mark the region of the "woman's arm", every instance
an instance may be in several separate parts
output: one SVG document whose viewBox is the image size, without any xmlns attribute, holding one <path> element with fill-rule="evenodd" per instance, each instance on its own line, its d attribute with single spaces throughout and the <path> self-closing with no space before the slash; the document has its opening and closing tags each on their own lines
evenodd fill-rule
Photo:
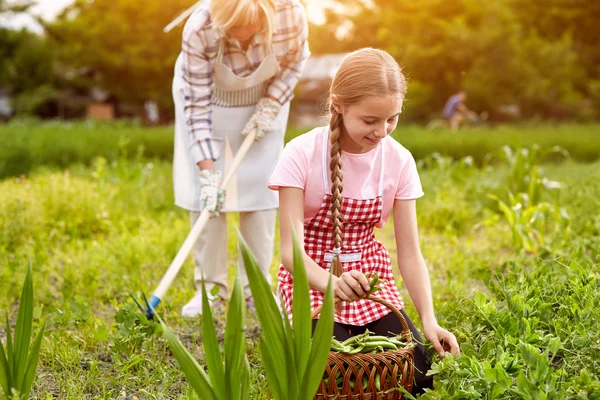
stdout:
<svg viewBox="0 0 600 400">
<path fill-rule="evenodd" d="M 280 250 L 282 262 L 287 271 L 293 274 L 293 243 L 292 228 L 296 233 L 297 238 L 301 247 L 309 284 L 310 287 L 323 293 L 326 291 L 330 273 L 322 268 L 304 252 L 304 191 L 298 188 L 288 187 L 279 187 L 279 196 L 280 240 L 281 241 Z M 339 277 L 333 276 L 334 294 L 344 301 L 352 301 L 365 296 L 369 288 L 368 282 L 364 275 L 355 271 L 343 274 Z"/>
<path fill-rule="evenodd" d="M 277 26 L 277 28 L 285 38 L 282 40 L 286 42 L 287 52 L 280 60 L 280 71 L 274 78 L 267 89 L 267 97 L 275 100 L 282 105 L 286 103 L 292 98 L 294 89 L 299 80 L 305 65 L 310 55 L 308 40 L 308 27 L 307 20 L 304 8 L 301 4 L 297 4 L 281 12 L 290 13 L 284 17 L 276 19 L 290 25 Z M 278 39 L 278 35 L 274 35 L 274 39 Z"/>
<path fill-rule="evenodd" d="M 430 279 L 427 267 L 421 252 L 419 242 L 416 211 L 416 200 L 394 200 L 394 224 L 399 268 L 406 287 L 421 319 L 425 336 L 433 345 L 440 356 L 444 356 L 444 350 L 450 351 L 454 354 L 459 354 L 458 345 L 455 336 L 439 326 L 435 317 L 433 305 Z"/>
<path fill-rule="evenodd" d="M 183 82 L 184 112 L 190 135 L 191 143 L 190 149 L 194 162 L 202 169 L 213 169 L 213 162 L 219 158 L 220 140 L 212 136 L 212 117 L 210 108 L 212 88 L 212 67 L 207 52 L 206 26 L 208 19 L 208 10 L 205 10 L 190 18 L 186 24 L 182 37 L 182 50 L 181 75 Z"/>
</svg>

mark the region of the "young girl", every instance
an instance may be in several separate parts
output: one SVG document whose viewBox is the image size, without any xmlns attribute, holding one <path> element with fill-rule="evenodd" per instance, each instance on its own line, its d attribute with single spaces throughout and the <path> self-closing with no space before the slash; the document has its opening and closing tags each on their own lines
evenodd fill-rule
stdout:
<svg viewBox="0 0 600 400">
<path fill-rule="evenodd" d="M 291 317 L 293 276 L 292 228 L 303 245 L 305 265 L 311 290 L 311 300 L 313 309 L 321 304 L 332 268 L 334 293 L 344 302 L 336 310 L 334 332 L 336 338 L 341 341 L 368 330 L 378 335 L 399 334 L 402 329 L 399 321 L 386 306 L 363 299 L 370 287 L 364 273 L 374 272 L 387 281 L 376 294 L 402 310 L 403 302 L 393 277 L 391 260 L 387 249 L 374 237 L 374 227 L 384 227 L 393 209 L 396 242 L 400 272 L 421 319 L 424 335 L 433 345 L 438 354 L 443 357 L 446 350 L 458 355 L 459 349 L 455 336 L 438 325 L 434 314 L 429 275 L 419 245 L 416 214 L 416 201 L 423 193 L 413 157 L 406 149 L 388 135 L 396 128 L 406 91 L 406 81 L 394 59 L 384 51 L 368 48 L 352 52 L 342 63 L 331 84 L 329 103 L 329 126 L 314 129 L 288 143 L 270 180 L 269 188 L 279 191 L 281 251 L 282 261 L 278 277 L 278 288 L 287 312 Z M 421 393 L 423 389 L 432 387 L 432 378 L 425 375 L 431 365 L 424 345 L 418 345 L 415 356 L 415 393 Z M 423 342 L 418 331 L 402 311 L 417 342 Z"/>
</svg>

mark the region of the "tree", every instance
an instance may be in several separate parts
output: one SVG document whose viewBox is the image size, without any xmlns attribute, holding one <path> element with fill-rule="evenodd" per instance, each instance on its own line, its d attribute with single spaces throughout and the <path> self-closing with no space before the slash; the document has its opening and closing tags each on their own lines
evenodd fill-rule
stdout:
<svg viewBox="0 0 600 400">
<path fill-rule="evenodd" d="M 499 0 L 491 2 L 471 0 L 372 0 L 368 3 L 359 3 L 359 11 L 340 16 L 327 15 L 335 24 L 315 29 L 316 36 L 311 36 L 313 53 L 326 52 L 330 42 L 319 41 L 318 36 L 334 34 L 337 27 L 350 24 L 350 32 L 338 47 L 344 52 L 367 46 L 383 48 L 389 52 L 402 64 L 409 79 L 409 87 L 405 113 L 408 119 L 424 120 L 439 113 L 448 96 L 463 87 L 469 94 L 468 104 L 475 109 L 492 111 L 502 104 L 518 104 L 526 115 L 550 116 L 560 103 L 576 103 L 582 99 L 583 93 L 580 82 L 585 81 L 593 67 L 581 63 L 574 34 L 543 35 L 541 27 L 552 26 L 550 22 L 532 30 L 517 10 L 521 3 L 514 0 Z M 525 13 L 535 19 L 542 11 L 541 2 L 528 2 L 529 7 L 538 7 L 538 13 Z M 590 48 L 588 53 L 598 55 L 599 50 Z"/>
<path fill-rule="evenodd" d="M 74 4 L 66 8 L 55 21 L 45 25 L 46 31 L 57 52 L 58 59 L 62 66 L 69 69 L 73 75 L 78 76 L 78 84 L 88 88 L 98 87 L 108 91 L 120 102 L 129 104 L 141 110 L 144 101 L 151 99 L 157 101 L 162 110 L 172 112 L 171 86 L 174 64 L 181 47 L 181 27 L 166 34 L 162 29 L 183 10 L 195 3 L 195 0 L 177 0 L 165 2 L 151 1 L 142 4 L 136 0 L 77 0 Z"/>
<path fill-rule="evenodd" d="M 18 31 L 6 29 L 0 29 L 0 88 L 7 89 L 13 100 L 16 114 L 32 114 L 43 113 L 43 108 L 56 97 L 55 80 L 52 55 L 45 42 L 44 38 L 25 30 Z"/>
</svg>

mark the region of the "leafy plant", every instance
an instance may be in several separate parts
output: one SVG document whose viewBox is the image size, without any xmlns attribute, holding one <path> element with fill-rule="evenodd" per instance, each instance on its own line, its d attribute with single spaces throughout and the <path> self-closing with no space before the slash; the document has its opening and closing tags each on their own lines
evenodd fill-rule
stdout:
<svg viewBox="0 0 600 400">
<path fill-rule="evenodd" d="M 542 199 L 542 190 L 547 190 L 560 189 L 561 185 L 557 182 L 548 180 L 540 175 L 539 168 L 540 163 L 551 157 L 555 157 L 559 156 L 565 159 L 569 157 L 569 153 L 560 146 L 555 146 L 543 149 L 538 144 L 534 144 L 529 148 L 525 147 L 517 149 L 513 149 L 509 146 L 505 145 L 498 151 L 490 154 L 486 156 L 486 163 L 496 156 L 508 164 L 510 171 L 505 183 L 509 192 L 516 193 L 528 193 L 530 200 L 533 204 L 539 203 Z"/>
<path fill-rule="evenodd" d="M 488 195 L 489 198 L 496 201 L 500 210 L 506 221 L 509 225 L 512 238 L 513 245 L 517 250 L 524 249 L 529 252 L 536 253 L 548 243 L 548 238 L 549 234 L 556 234 L 565 233 L 569 220 L 569 216 L 564 209 L 547 202 L 532 204 L 528 195 L 523 193 L 515 195 L 508 193 L 510 203 L 507 204 L 496 195 Z M 494 223 L 499 219 L 496 214 L 487 223 Z"/>
<path fill-rule="evenodd" d="M 203 315 L 202 327 L 205 353 L 208 370 L 208 375 L 187 350 L 172 331 L 161 321 L 167 342 L 194 391 L 204 400 L 240 400 L 249 398 L 249 381 L 250 369 L 245 349 L 244 327 L 245 323 L 245 305 L 240 280 L 238 275 L 235 280 L 232 296 L 229 306 L 225 333 L 224 352 L 224 363 L 222 359 L 213 319 L 204 283 L 202 287 Z"/>
<path fill-rule="evenodd" d="M 472 297 L 460 299 L 458 304 L 445 305 L 455 324 L 452 330 L 458 334 L 462 352 L 460 357 L 448 356 L 433 365 L 429 374 L 436 375 L 434 390 L 422 395 L 423 399 L 572 399 L 600 399 L 600 346 L 597 339 L 600 334 L 596 311 L 600 305 L 600 299 L 597 295 L 600 285 L 600 266 L 556 259 L 525 266 L 508 262 L 488 284 L 491 296 L 478 291 Z"/>
<path fill-rule="evenodd" d="M 29 398 L 29 394 L 34 380 L 42 341 L 44 333 L 44 322 L 31 344 L 31 339 L 33 316 L 33 285 L 31 267 L 29 267 L 26 276 L 22 291 L 19 307 L 14 338 L 11 338 L 11 330 L 8 315 L 6 317 L 6 327 L 7 339 L 6 351 L 0 342 L 0 385 L 6 396 L 14 400 Z"/>
<path fill-rule="evenodd" d="M 311 341 L 312 321 L 308 282 L 301 249 L 295 233 L 293 237 L 294 280 L 293 285 L 293 330 L 287 315 L 281 313 L 270 288 L 255 259 L 244 242 L 242 237 L 238 234 L 243 258 L 256 307 L 256 311 L 263 333 L 259 340 L 259 345 L 264 364 L 269 388 L 276 400 L 309 400 L 313 399 L 324 372 L 331 342 L 333 330 L 333 315 L 334 305 L 332 284 L 330 279 L 324 299 L 322 310 Z"/>
</svg>

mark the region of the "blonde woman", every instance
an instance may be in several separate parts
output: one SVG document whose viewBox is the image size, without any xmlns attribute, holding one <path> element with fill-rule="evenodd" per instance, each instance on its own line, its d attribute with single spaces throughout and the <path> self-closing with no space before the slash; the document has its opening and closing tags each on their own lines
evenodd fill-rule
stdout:
<svg viewBox="0 0 600 400">
<path fill-rule="evenodd" d="M 196 295 L 182 308 L 182 315 L 192 317 L 202 313 L 201 282 L 203 276 L 209 293 L 216 286 L 220 292 L 208 300 L 215 308 L 229 298 L 227 262 L 227 236 L 226 213 L 239 211 L 241 232 L 257 259 L 266 277 L 270 278 L 269 268 L 272 260 L 275 223 L 278 197 L 267 188 L 267 183 L 281 152 L 293 91 L 309 55 L 305 12 L 298 0 L 208 0 L 188 20 L 183 32 L 182 51 L 176 63 L 173 89 L 176 117 L 173 179 L 176 205 L 190 211 L 190 224 L 194 224 L 203 209 L 208 207 L 212 216 L 199 238 L 194 249 Z M 247 134 L 253 129 L 257 129 L 257 139 L 224 194 L 218 191 L 220 179 Z M 245 272 L 242 277 L 247 304 L 254 307 Z"/>
<path fill-rule="evenodd" d="M 446 351 L 456 354 L 460 351 L 455 336 L 438 325 L 433 308 L 429 274 L 419 246 L 416 213 L 416 201 L 423 193 L 415 162 L 410 152 L 388 135 L 396 128 L 406 91 L 406 82 L 399 66 L 387 52 L 374 49 L 362 49 L 348 55 L 340 66 L 331 85 L 329 102 L 330 126 L 317 128 L 292 140 L 286 147 L 270 180 L 269 187 L 279 192 L 280 208 L 281 264 L 278 279 L 278 288 L 287 314 L 292 315 L 293 260 L 292 228 L 304 246 L 304 256 L 311 293 L 312 309 L 320 305 L 332 270 L 334 292 L 343 302 L 335 316 L 334 335 L 341 341 L 369 330 L 379 335 L 400 334 L 402 328 L 398 320 L 384 305 L 362 299 L 370 288 L 365 273 L 374 272 L 387 281 L 376 294 L 401 310 L 404 304 L 392 272 L 392 265 L 388 251 L 374 236 L 374 227 L 383 227 L 393 211 L 396 243 L 399 268 L 405 284 L 422 321 L 423 333 L 442 357 Z M 425 375 L 431 364 L 423 344 L 416 349 L 414 394 L 432 386 L 432 378 Z M 421 341 L 420 335 L 406 314 L 402 311 L 417 342 Z"/>
</svg>

